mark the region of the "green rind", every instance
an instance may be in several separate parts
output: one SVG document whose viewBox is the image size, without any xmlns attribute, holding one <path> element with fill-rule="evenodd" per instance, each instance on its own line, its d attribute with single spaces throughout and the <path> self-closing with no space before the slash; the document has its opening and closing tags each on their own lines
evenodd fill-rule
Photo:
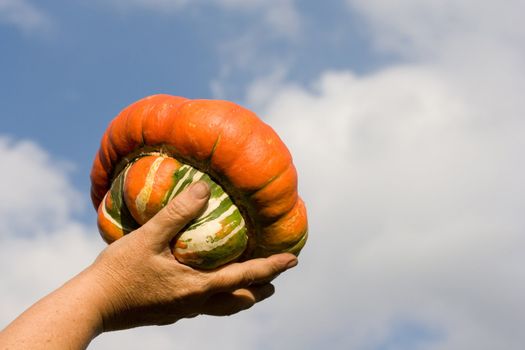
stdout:
<svg viewBox="0 0 525 350">
<path fill-rule="evenodd" d="M 123 196 L 124 182 L 127 168 L 121 172 L 113 182 L 110 191 L 111 200 L 113 205 L 111 208 L 105 207 L 108 214 L 118 223 L 119 223 L 122 230 L 126 234 L 140 227 L 140 226 L 133 218 L 129 210 L 126 205 Z"/>
<path fill-rule="evenodd" d="M 226 237 L 239 225 L 244 225 L 242 214 L 222 188 L 206 174 L 184 163 L 173 175 L 173 185 L 164 196 L 162 206 L 165 206 L 168 202 L 197 180 L 206 182 L 210 190 L 210 201 L 217 199 L 226 194 L 217 208 L 205 215 L 202 214 L 190 222 L 182 233 L 176 239 L 181 239 L 182 242 L 191 244 L 191 237 L 187 238 L 187 233 L 211 222 L 218 218 L 232 207 L 235 208 L 233 213 L 222 219 L 220 224 L 224 225 L 220 233 L 227 233 L 222 237 L 217 237 L 218 231 L 215 236 L 209 236 L 209 240 L 210 246 L 224 237 Z M 203 260 L 201 265 L 196 260 L 190 263 L 185 260 L 180 262 L 196 267 L 206 269 L 212 268 L 229 262 L 237 258 L 242 254 L 246 247 L 248 238 L 246 226 L 233 235 L 237 238 L 231 238 L 222 246 L 207 250 L 202 250 L 202 254 L 198 251 L 185 251 L 181 255 L 195 254 L 199 256 L 198 260 Z"/>
</svg>

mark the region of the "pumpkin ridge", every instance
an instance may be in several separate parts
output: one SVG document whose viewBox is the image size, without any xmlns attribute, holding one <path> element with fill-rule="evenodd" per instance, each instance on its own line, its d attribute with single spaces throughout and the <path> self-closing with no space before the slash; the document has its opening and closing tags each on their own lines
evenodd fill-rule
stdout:
<svg viewBox="0 0 525 350">
<path fill-rule="evenodd" d="M 217 137 L 216 141 L 215 141 L 210 154 L 207 160 L 206 159 L 208 169 L 209 169 L 212 159 L 222 135 L 222 133 L 219 133 L 219 135 Z"/>
<path fill-rule="evenodd" d="M 293 166 L 293 162 L 289 162 L 285 168 L 276 175 L 272 177 L 264 184 L 259 188 L 255 190 L 250 192 L 248 196 L 251 197 L 255 195 L 259 192 L 263 190 L 280 177 L 292 166 Z"/>
</svg>

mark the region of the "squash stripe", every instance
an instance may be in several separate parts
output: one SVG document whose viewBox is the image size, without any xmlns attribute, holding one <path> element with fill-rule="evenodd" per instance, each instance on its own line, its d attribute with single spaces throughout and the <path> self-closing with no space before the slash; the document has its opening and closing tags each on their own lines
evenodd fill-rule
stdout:
<svg viewBox="0 0 525 350">
<path fill-rule="evenodd" d="M 188 169 L 186 173 L 184 175 L 177 183 L 168 200 L 168 202 L 172 200 L 172 199 L 189 185 L 194 182 L 195 182 L 201 179 L 204 174 L 205 173 L 200 172 L 197 170 L 189 166 L 185 165 L 183 165 L 179 170 L 180 172 L 184 166 L 185 168 L 184 170 Z"/>
<path fill-rule="evenodd" d="M 204 220 L 207 218 L 201 218 L 203 219 L 198 218 L 197 221 L 193 224 L 189 226 L 188 230 L 191 230 L 193 226 L 194 227 L 200 226 L 204 224 L 211 224 L 215 222 L 220 222 L 235 213 L 237 209 L 235 206 L 231 205 L 225 209 L 218 212 L 216 211 L 217 216 L 214 217 L 208 220 Z"/>
<path fill-rule="evenodd" d="M 146 211 L 149 198 L 153 189 L 154 184 L 155 176 L 161 164 L 165 158 L 161 157 L 157 157 L 154 161 L 151 166 L 146 177 L 145 182 L 141 190 L 137 196 L 135 200 L 135 204 L 138 213 L 141 217 L 143 221 L 146 221 L 147 219 L 144 214 Z"/>
<path fill-rule="evenodd" d="M 206 222 L 210 222 L 212 221 L 220 218 L 222 214 L 228 211 L 232 208 L 235 210 L 239 209 L 234 205 L 229 197 L 227 197 L 219 203 L 218 207 L 213 210 L 212 212 L 207 215 L 206 216 L 202 215 L 197 218 L 196 217 L 195 225 L 198 225 Z"/>
<path fill-rule="evenodd" d="M 122 197 L 124 179 L 129 169 L 128 165 L 117 177 L 114 181 L 110 189 L 103 198 L 100 205 L 102 205 L 101 210 L 103 215 L 107 220 L 125 233 L 130 232 L 139 227 L 138 224 L 135 222 L 126 206 Z M 112 201 L 110 207 L 107 206 L 108 200 Z"/>
<path fill-rule="evenodd" d="M 188 241 L 187 239 L 188 248 L 185 249 L 181 248 L 176 248 L 176 251 L 183 252 L 191 251 L 202 252 L 208 252 L 213 250 L 227 243 L 226 242 L 246 227 L 245 226 L 244 220 L 241 216 L 241 223 L 236 227 L 226 236 L 214 242 L 209 240 L 210 236 L 207 232 L 214 232 L 215 227 L 211 226 L 221 225 L 216 222 L 210 222 L 216 225 L 205 225 L 189 230 L 185 231 L 180 238 L 184 241 L 186 240 L 184 236 L 188 235 Z"/>
<path fill-rule="evenodd" d="M 110 214 L 109 213 L 106 208 L 106 198 L 109 192 L 104 196 L 104 197 L 101 203 L 102 207 L 101 209 L 104 217 L 110 222 L 114 225 L 120 229 L 123 229 L 123 226 Z"/>
<path fill-rule="evenodd" d="M 176 193 L 176 189 L 180 188 L 179 187 L 178 183 L 179 184 L 185 176 L 191 169 L 191 167 L 185 164 L 184 164 L 172 175 L 175 179 L 174 183 L 176 184 L 168 191 L 168 192 L 164 201 L 163 205 L 165 205 L 175 197 Z"/>
<path fill-rule="evenodd" d="M 212 198 L 209 199 L 208 205 L 206 209 L 199 218 L 205 219 L 221 205 L 223 201 L 227 199 L 228 197 L 226 193 L 223 193 L 220 197 Z"/>
</svg>

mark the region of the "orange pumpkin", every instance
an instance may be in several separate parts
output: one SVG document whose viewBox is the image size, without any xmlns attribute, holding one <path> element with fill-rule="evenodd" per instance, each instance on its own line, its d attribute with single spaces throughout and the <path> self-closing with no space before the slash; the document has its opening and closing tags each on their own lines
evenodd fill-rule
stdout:
<svg viewBox="0 0 525 350">
<path fill-rule="evenodd" d="M 193 221 L 173 242 L 173 253 L 179 261 L 198 268 L 213 268 L 234 260 L 265 256 L 286 251 L 298 254 L 307 240 L 307 218 L 305 206 L 297 192 L 297 175 L 290 153 L 273 129 L 259 119 L 254 113 L 232 102 L 217 100 L 193 100 L 167 95 L 154 95 L 135 102 L 126 108 L 112 121 L 104 134 L 91 171 L 91 196 L 98 213 L 98 225 L 102 237 L 110 243 L 143 224 L 177 194 L 192 183 L 201 180 L 207 182 L 211 190 L 210 202 L 204 213 Z"/>
</svg>

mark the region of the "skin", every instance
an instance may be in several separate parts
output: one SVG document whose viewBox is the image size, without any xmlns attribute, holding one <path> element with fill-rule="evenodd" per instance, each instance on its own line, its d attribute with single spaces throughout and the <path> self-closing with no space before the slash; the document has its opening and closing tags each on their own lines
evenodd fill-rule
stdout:
<svg viewBox="0 0 525 350">
<path fill-rule="evenodd" d="M 172 255 L 169 243 L 183 227 L 203 209 L 209 197 L 209 189 L 205 183 L 198 182 L 175 198 L 154 217 L 143 226 L 108 246 L 97 258 L 94 263 L 61 287 L 39 301 L 23 313 L 0 333 L 0 349 L 85 349 L 93 338 L 104 332 L 147 325 L 164 325 L 202 314 L 221 316 L 230 315 L 249 308 L 274 293 L 274 287 L 270 282 L 281 273 L 297 264 L 297 258 L 291 254 L 280 254 L 265 258 L 230 264 L 212 271 L 200 271 L 179 263 Z"/>
</svg>

